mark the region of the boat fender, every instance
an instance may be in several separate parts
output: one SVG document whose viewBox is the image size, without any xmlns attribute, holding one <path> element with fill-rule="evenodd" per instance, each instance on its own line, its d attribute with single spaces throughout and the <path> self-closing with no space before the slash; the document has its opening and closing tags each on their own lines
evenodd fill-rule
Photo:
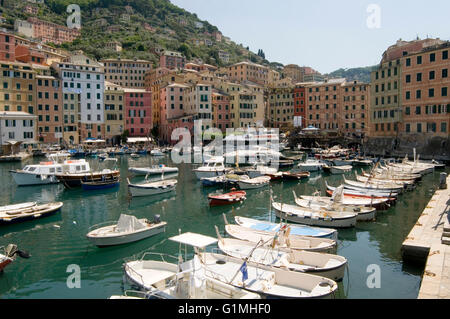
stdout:
<svg viewBox="0 0 450 319">
<path fill-rule="evenodd" d="M 155 215 L 154 218 L 154 223 L 157 224 L 161 223 L 161 216 L 159 215 Z"/>
</svg>

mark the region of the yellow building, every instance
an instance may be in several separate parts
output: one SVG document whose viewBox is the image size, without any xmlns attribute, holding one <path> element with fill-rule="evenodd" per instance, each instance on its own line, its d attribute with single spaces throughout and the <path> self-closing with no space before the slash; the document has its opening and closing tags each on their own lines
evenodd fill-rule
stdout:
<svg viewBox="0 0 450 319">
<path fill-rule="evenodd" d="M 118 144 L 120 141 L 120 137 L 123 133 L 125 129 L 124 114 L 125 109 L 124 104 L 124 89 L 120 86 L 110 82 L 105 82 L 104 106 L 105 118 L 105 136 L 108 143 L 114 144 Z"/>
<path fill-rule="evenodd" d="M 33 70 L 31 65 L 22 63 L 6 62 L 2 61 L 0 65 L 0 71 L 2 75 L 0 87 L 0 111 L 25 112 L 32 114 L 35 114 L 36 108 L 36 72 Z"/>
</svg>

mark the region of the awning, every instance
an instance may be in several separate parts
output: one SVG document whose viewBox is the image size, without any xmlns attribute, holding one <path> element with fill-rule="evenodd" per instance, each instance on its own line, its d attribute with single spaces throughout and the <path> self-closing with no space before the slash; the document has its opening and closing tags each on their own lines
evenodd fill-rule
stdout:
<svg viewBox="0 0 450 319">
<path fill-rule="evenodd" d="M 137 137 L 133 138 L 127 138 L 127 143 L 133 144 L 136 143 L 140 143 L 151 142 L 152 140 L 151 138 L 145 137 Z"/>
<path fill-rule="evenodd" d="M 10 141 L 6 141 L 5 143 L 13 145 L 16 145 L 22 143 L 21 141 L 16 141 L 8 140 Z"/>
<path fill-rule="evenodd" d="M 102 143 L 106 143 L 106 141 L 105 140 L 95 139 L 89 139 L 83 142 L 83 143 L 87 144 Z"/>
<path fill-rule="evenodd" d="M 186 233 L 182 234 L 168 239 L 170 240 L 179 243 L 202 249 L 210 245 L 217 243 L 217 239 L 199 234 L 191 233 Z"/>
</svg>

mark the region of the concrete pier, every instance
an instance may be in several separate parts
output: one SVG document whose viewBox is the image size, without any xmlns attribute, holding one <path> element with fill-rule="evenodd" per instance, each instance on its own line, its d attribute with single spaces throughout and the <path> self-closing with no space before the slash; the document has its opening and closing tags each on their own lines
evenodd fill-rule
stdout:
<svg viewBox="0 0 450 319">
<path fill-rule="evenodd" d="M 449 223 L 450 213 L 450 186 L 446 189 L 442 190 L 437 190 L 417 222 L 404 242 L 402 246 L 402 254 L 404 262 L 413 262 L 425 264 L 425 269 L 419 294 L 418 299 L 450 299 L 450 227 Z M 450 177 L 447 177 L 447 185 L 450 185 Z"/>
</svg>

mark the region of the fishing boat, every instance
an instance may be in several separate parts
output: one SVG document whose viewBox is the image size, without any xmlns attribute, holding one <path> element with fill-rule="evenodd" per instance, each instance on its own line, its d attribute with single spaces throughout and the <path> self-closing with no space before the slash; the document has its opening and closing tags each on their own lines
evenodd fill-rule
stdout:
<svg viewBox="0 0 450 319">
<path fill-rule="evenodd" d="M 226 168 L 224 164 L 224 158 L 222 157 L 213 157 L 205 162 L 205 165 L 193 170 L 195 173 L 198 180 L 201 180 L 202 178 L 217 177 L 215 176 L 225 175 L 231 171 L 231 168 Z"/>
<path fill-rule="evenodd" d="M 380 186 L 389 185 L 387 186 L 396 185 L 402 187 L 405 189 L 410 190 L 414 188 L 415 186 L 415 182 L 411 181 L 401 181 L 389 179 L 373 178 L 370 175 L 369 177 L 358 175 L 356 173 L 356 179 L 358 182 L 374 184 L 375 185 L 382 185 Z"/>
<path fill-rule="evenodd" d="M 272 231 L 272 232 L 257 230 L 237 225 L 229 225 L 224 214 L 225 226 L 225 230 L 227 234 L 236 239 L 252 242 L 252 243 L 256 244 L 262 240 L 264 241 L 264 246 L 269 246 L 280 249 L 287 248 L 297 250 L 302 250 L 314 252 L 330 253 L 332 254 L 336 252 L 337 245 L 335 240 L 327 238 L 318 238 L 309 236 L 291 235 L 292 225 L 285 224 L 278 228 L 278 231 Z"/>
<path fill-rule="evenodd" d="M 12 205 L 2 206 L 0 208 L 0 213 L 3 213 L 9 211 L 15 211 L 23 209 L 28 209 L 37 206 L 37 203 L 35 202 L 28 202 L 24 203 L 16 204 Z"/>
<path fill-rule="evenodd" d="M 350 206 L 357 206 L 372 207 L 378 210 L 387 210 L 390 206 L 387 199 L 361 198 L 345 196 L 344 189 L 342 185 L 336 189 L 331 195 L 331 197 L 323 197 L 318 195 L 310 196 L 300 196 L 300 198 L 304 200 L 316 202 L 325 205 L 332 205 L 336 203 L 341 205 Z"/>
<path fill-rule="evenodd" d="M 56 176 L 67 188 L 80 187 L 82 183 L 82 181 L 97 180 L 116 178 L 120 177 L 120 170 L 115 170 L 105 169 L 101 171 L 92 172 L 78 173 L 69 173 L 57 174 Z"/>
<path fill-rule="evenodd" d="M 330 298 L 337 289 L 337 285 L 335 281 L 324 277 L 311 275 L 299 272 L 294 272 L 284 269 L 261 265 L 257 265 L 249 262 L 250 256 L 244 259 L 213 253 L 207 253 L 198 247 L 200 243 L 208 242 L 203 235 L 187 233 L 170 238 L 181 245 L 188 245 L 197 248 L 196 256 L 198 256 L 197 262 L 201 265 L 206 277 L 214 278 L 224 283 L 229 284 L 238 288 L 262 295 L 264 297 L 305 299 L 316 298 Z M 212 237 L 209 242 L 213 240 L 218 241 Z"/>
<path fill-rule="evenodd" d="M 347 159 L 337 158 L 339 159 L 334 159 L 330 160 L 331 164 L 332 162 L 334 166 L 352 166 L 353 164 L 353 160 Z"/>
<path fill-rule="evenodd" d="M 383 193 L 374 191 L 364 190 L 359 190 L 345 189 L 345 185 L 341 185 L 344 186 L 344 197 L 362 198 L 369 199 L 379 199 L 388 200 L 389 204 L 392 204 L 396 202 L 398 194 L 393 192 L 387 193 Z M 332 195 L 337 188 L 332 186 L 328 185 L 326 181 L 325 182 L 327 189 L 327 194 L 328 196 L 332 196 Z"/>
<path fill-rule="evenodd" d="M 120 185 L 120 181 L 118 175 L 117 177 L 113 176 L 109 176 L 98 180 L 93 180 L 81 181 L 81 185 L 83 190 L 98 190 L 109 189 L 117 187 Z"/>
<path fill-rule="evenodd" d="M 229 205 L 237 203 L 242 203 L 245 199 L 246 201 L 246 191 L 241 191 L 233 190 L 229 193 L 223 194 L 210 194 L 208 197 L 210 207 L 211 206 L 220 206 Z"/>
<path fill-rule="evenodd" d="M 29 206 L 25 207 L 17 208 L 9 210 L 4 210 L 0 211 L 0 224 L 8 224 L 41 218 L 51 215 L 59 211 L 63 204 L 62 202 L 55 202 L 46 204 Z"/>
<path fill-rule="evenodd" d="M 365 159 L 361 159 L 357 158 L 353 160 L 353 166 L 360 167 L 365 167 L 373 165 L 373 161 L 371 160 Z"/>
<path fill-rule="evenodd" d="M 310 172 L 294 172 L 290 171 L 292 172 L 282 172 L 283 178 L 283 180 L 300 180 L 307 179 L 311 176 Z"/>
<path fill-rule="evenodd" d="M 9 244 L 8 246 L 4 247 L 0 247 L 0 273 L 2 273 L 6 267 L 16 260 L 17 256 L 27 259 L 31 257 L 29 253 L 25 251 L 19 250 L 17 245 L 13 244 Z"/>
<path fill-rule="evenodd" d="M 304 208 L 292 205 L 285 204 L 277 202 L 271 203 L 275 211 L 277 217 L 296 223 L 308 225 L 321 227 L 344 228 L 350 228 L 355 226 L 357 221 L 357 214 L 348 212 L 338 212 L 326 210 L 317 211 L 312 209 Z"/>
<path fill-rule="evenodd" d="M 353 168 L 353 166 L 349 166 L 345 165 L 347 166 L 331 166 L 330 169 L 331 174 L 337 175 L 339 174 L 343 174 L 351 172 Z"/>
<path fill-rule="evenodd" d="M 246 172 L 251 179 L 263 176 L 270 175 L 275 176 L 278 172 L 279 171 L 275 168 L 273 168 L 261 165 L 257 165 L 250 168 L 246 169 Z"/>
<path fill-rule="evenodd" d="M 294 191 L 295 203 L 300 207 L 307 208 L 318 211 L 323 211 L 323 210 L 336 212 L 337 213 L 346 213 L 348 212 L 353 213 L 357 213 L 357 221 L 371 221 L 375 220 L 376 216 L 376 208 L 372 207 L 359 206 L 353 205 L 344 205 L 337 202 L 331 202 L 329 205 L 323 202 L 312 200 L 299 199 Z"/>
<path fill-rule="evenodd" d="M 148 219 L 138 219 L 134 216 L 122 214 L 117 222 L 113 222 L 96 225 L 91 227 L 89 232 L 86 236 L 88 240 L 98 247 L 105 247 L 126 244 L 142 240 L 156 235 L 160 233 L 165 232 L 166 222 L 162 222 L 159 215 L 155 216 L 153 221 L 149 221 Z"/>
<path fill-rule="evenodd" d="M 344 187 L 350 189 L 363 189 L 372 190 L 390 193 L 391 192 L 402 193 L 405 188 L 403 185 L 387 184 L 382 184 L 384 185 L 367 182 L 363 183 L 364 182 L 351 181 L 347 180 L 344 176 Z"/>
<path fill-rule="evenodd" d="M 248 175 L 242 174 L 242 171 L 233 170 L 230 174 L 225 175 L 225 183 L 230 186 L 234 185 L 237 186 L 240 181 L 243 181 L 250 180 L 250 178 Z"/>
<path fill-rule="evenodd" d="M 53 161 L 41 162 L 35 165 L 26 165 L 23 169 L 10 171 L 14 180 L 18 186 L 42 185 L 59 183 L 57 176 L 59 174 L 80 174 L 90 172 L 90 164 L 83 159 L 79 160 L 65 160 L 62 162 Z"/>
<path fill-rule="evenodd" d="M 315 238 L 326 239 L 330 239 L 336 241 L 338 237 L 338 232 L 334 229 L 320 228 L 303 225 L 298 225 L 281 223 L 272 223 L 272 222 L 253 219 L 240 216 L 236 216 L 235 219 L 236 224 L 256 231 L 267 232 L 270 234 L 274 234 L 280 231 L 281 227 L 285 225 L 290 226 L 290 235 L 304 236 Z M 229 224 L 226 221 L 225 224 Z"/>
<path fill-rule="evenodd" d="M 155 175 L 170 174 L 174 174 L 179 172 L 179 169 L 176 167 L 167 167 L 166 165 L 160 164 L 162 165 L 157 165 L 150 167 L 143 167 L 139 168 L 135 167 L 131 167 L 129 168 L 129 172 L 130 172 L 137 176 L 145 176 L 149 175 L 150 176 Z"/>
<path fill-rule="evenodd" d="M 271 180 L 271 177 L 267 176 L 263 176 L 259 177 L 250 179 L 243 179 L 238 182 L 239 188 L 242 190 L 258 189 L 269 185 Z"/>
<path fill-rule="evenodd" d="M 325 164 L 319 160 L 309 159 L 302 163 L 298 164 L 298 168 L 302 171 L 312 172 L 316 172 L 321 171 L 323 167 Z"/>
<path fill-rule="evenodd" d="M 289 248 L 272 248 L 271 244 L 275 238 L 270 238 L 266 241 L 262 240 L 255 244 L 248 241 L 235 239 L 223 238 L 216 227 L 218 239 L 218 246 L 221 251 L 227 255 L 243 260 L 247 260 L 248 264 L 257 266 L 261 265 L 268 266 L 272 268 L 278 268 L 325 277 L 337 281 L 341 281 L 344 276 L 347 263 L 347 259 L 341 256 L 330 254 L 307 251 L 296 250 Z"/>
<path fill-rule="evenodd" d="M 169 180 L 165 180 L 154 182 L 150 182 L 146 180 L 144 183 L 136 184 L 132 184 L 129 179 L 127 179 L 129 192 L 132 197 L 136 197 L 151 196 L 171 192 L 176 190 L 176 186 L 178 181 L 174 179 Z"/>
</svg>

